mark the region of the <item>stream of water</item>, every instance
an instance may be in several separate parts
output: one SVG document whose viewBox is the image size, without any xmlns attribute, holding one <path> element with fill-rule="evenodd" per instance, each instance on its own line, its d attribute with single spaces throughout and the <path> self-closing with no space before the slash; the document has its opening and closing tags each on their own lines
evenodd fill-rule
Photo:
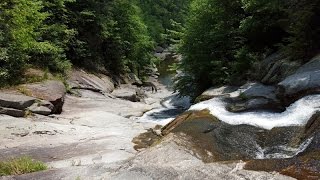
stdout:
<svg viewBox="0 0 320 180">
<path fill-rule="evenodd" d="M 297 101 L 287 108 L 284 112 L 280 113 L 259 111 L 237 113 L 233 113 L 226 110 L 226 102 L 224 102 L 223 98 L 216 98 L 196 104 L 191 107 L 190 98 L 180 98 L 177 93 L 166 98 L 161 102 L 162 107 L 150 111 L 144 114 L 140 119 L 140 121 L 154 122 L 164 126 L 176 118 L 180 114 L 187 110 L 201 110 L 206 109 L 210 110 L 211 114 L 222 121 L 232 125 L 241 125 L 243 124 L 250 125 L 269 130 L 276 127 L 299 126 L 305 125 L 310 118 L 316 111 L 320 110 L 320 95 L 313 95 L 305 97 Z M 306 149 L 313 139 L 309 138 L 298 147 L 291 147 L 282 145 L 262 148 L 260 145 L 256 144 L 256 159 L 288 158 L 295 156 Z M 170 90 L 172 90 L 173 80 L 175 75 L 175 71 L 170 70 L 170 66 L 174 61 L 164 60 L 158 68 L 160 73 L 159 81 L 163 84 Z M 240 94 L 236 90 L 233 94 Z"/>
</svg>

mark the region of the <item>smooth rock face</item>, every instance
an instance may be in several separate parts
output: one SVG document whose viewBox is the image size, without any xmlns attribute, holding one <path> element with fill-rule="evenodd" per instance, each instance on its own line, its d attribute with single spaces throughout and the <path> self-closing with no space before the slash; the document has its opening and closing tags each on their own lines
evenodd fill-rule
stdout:
<svg viewBox="0 0 320 180">
<path fill-rule="evenodd" d="M 282 99 L 285 104 L 289 104 L 304 96 L 317 93 L 320 93 L 320 56 L 317 56 L 314 58 L 308 63 L 299 68 L 294 74 L 288 77 L 284 80 L 278 84 L 277 92 L 277 96 L 281 99 Z"/>
<path fill-rule="evenodd" d="M 29 97 L 24 95 L 20 95 L 8 93 L 1 93 L 0 91 L 0 107 L 12 108 L 20 110 L 24 110 L 28 107 L 30 106 L 34 103 L 36 99 L 32 97 Z"/>
<path fill-rule="evenodd" d="M 264 85 L 260 83 L 249 83 L 241 87 L 240 88 L 240 89 L 244 89 L 241 93 L 247 98 L 251 99 L 254 98 L 259 98 L 259 97 L 267 99 L 276 100 L 275 92 L 276 88 L 274 86 L 270 86 Z"/>
<path fill-rule="evenodd" d="M 61 113 L 64 102 L 64 98 L 66 93 L 66 90 L 64 85 L 62 82 L 58 81 L 49 80 L 44 82 L 32 84 L 28 84 L 21 86 L 29 92 L 31 96 L 40 99 L 48 101 L 54 105 L 54 109 L 53 107 L 52 113 L 57 114 Z"/>
<path fill-rule="evenodd" d="M 109 77 L 103 74 L 100 74 L 96 75 L 88 73 L 82 70 L 75 70 L 75 68 L 72 72 L 68 81 L 69 86 L 73 89 L 85 89 L 94 91 L 98 92 L 109 93 L 113 91 L 115 87 L 114 86 L 113 80 Z"/>
<path fill-rule="evenodd" d="M 140 102 L 141 99 L 142 98 L 137 96 L 137 91 L 135 90 L 136 88 L 132 86 L 128 86 L 122 85 L 121 88 L 117 89 L 114 90 L 111 94 L 116 97 L 122 99 L 128 100 L 134 102 Z"/>
<path fill-rule="evenodd" d="M 196 152 L 191 151 L 187 148 L 185 148 L 186 144 L 190 144 L 189 141 L 180 137 L 168 135 L 161 143 L 146 150 L 127 163 L 118 168 L 116 172 L 106 174 L 106 178 L 119 180 L 132 179 L 144 179 L 148 180 L 155 179 L 161 179 L 165 180 L 176 179 L 184 179 L 227 180 L 250 179 L 270 179 L 281 180 L 292 179 L 292 178 L 274 173 L 258 172 L 243 170 L 244 163 L 239 161 L 238 162 L 220 163 L 212 163 L 206 164 L 197 158 Z"/>
</svg>

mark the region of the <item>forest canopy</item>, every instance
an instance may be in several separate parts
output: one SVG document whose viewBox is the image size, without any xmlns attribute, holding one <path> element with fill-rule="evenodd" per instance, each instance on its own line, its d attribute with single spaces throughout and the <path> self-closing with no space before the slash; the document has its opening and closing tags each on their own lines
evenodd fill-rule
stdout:
<svg viewBox="0 0 320 180">
<path fill-rule="evenodd" d="M 180 15 L 180 9 L 183 10 L 184 1 L 151 1 L 109 0 L 4 0 L 0 2 L 0 85 L 19 83 L 20 79 L 15 77 L 21 77 L 25 69 L 29 67 L 36 67 L 44 69 L 54 73 L 64 73 L 69 70 L 72 65 L 89 69 L 95 71 L 107 71 L 114 74 L 118 74 L 128 72 L 133 72 L 143 77 L 143 69 L 154 61 L 152 54 L 156 45 L 168 41 L 164 36 L 168 32 L 172 22 L 182 22 Z"/>
<path fill-rule="evenodd" d="M 178 67 L 182 72 L 177 79 L 176 89 L 182 95 L 195 97 L 209 87 L 227 84 L 238 84 L 251 78 L 251 72 L 253 65 L 274 53 L 279 52 L 287 57 L 292 61 L 303 62 L 317 53 L 320 47 L 320 10 L 320 0 L 193 0 L 50 0 L 1 0 L 0 5 L 0 85 L 20 83 L 25 69 L 32 67 L 41 68 L 50 72 L 65 74 L 72 66 L 85 68 L 93 71 L 106 72 L 117 74 L 132 72 L 143 77 L 145 67 L 155 62 L 153 53 L 156 46 L 161 46 L 165 48 L 171 45 L 176 45 L 183 58 Z"/>
</svg>

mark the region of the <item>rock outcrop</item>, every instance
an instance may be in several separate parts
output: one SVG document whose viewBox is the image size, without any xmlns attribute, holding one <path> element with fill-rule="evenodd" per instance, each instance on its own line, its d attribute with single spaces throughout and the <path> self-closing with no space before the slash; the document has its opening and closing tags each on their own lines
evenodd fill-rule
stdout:
<svg viewBox="0 0 320 180">
<path fill-rule="evenodd" d="M 59 114 L 62 112 L 62 108 L 64 103 L 65 93 L 66 95 L 66 89 L 63 83 L 59 81 L 52 80 L 48 80 L 43 82 L 23 85 L 20 87 L 26 91 L 28 95 L 36 98 L 50 102 L 53 106 L 52 112 L 51 113 L 55 114 Z M 44 103 L 45 107 L 49 107 L 51 106 L 47 104 L 49 103 Z"/>
<path fill-rule="evenodd" d="M 254 71 L 256 71 L 256 79 L 265 84 L 274 84 L 278 83 L 284 79 L 288 76 L 292 74 L 299 68 L 300 64 L 296 62 L 292 61 L 289 60 L 279 53 L 274 53 L 259 63 L 258 68 Z"/>
<path fill-rule="evenodd" d="M 103 74 L 91 74 L 82 70 L 80 70 L 74 69 L 69 76 L 68 85 L 69 85 L 71 89 L 81 89 L 104 93 L 109 93 L 113 91 L 115 87 L 114 84 L 113 80 L 109 77 Z"/>
<path fill-rule="evenodd" d="M 289 76 L 282 81 L 278 84 L 277 92 L 277 96 L 282 100 L 285 105 L 291 104 L 293 102 L 303 97 L 311 94 L 320 93 L 320 55 L 318 55 L 309 62 L 306 64 L 300 67 L 293 75 Z"/>
<path fill-rule="evenodd" d="M 106 173 L 106 178 L 119 180 L 128 179 L 206 179 L 232 180 L 247 179 L 260 179 L 291 180 L 292 178 L 275 173 L 259 172 L 243 170 L 244 163 L 240 161 L 227 162 L 221 163 L 204 163 L 197 157 L 197 153 L 185 147 L 192 146 L 189 140 L 170 134 L 164 138 L 161 142 L 140 153 L 133 159 L 120 166 L 113 168 L 117 170 L 113 173 Z"/>
</svg>

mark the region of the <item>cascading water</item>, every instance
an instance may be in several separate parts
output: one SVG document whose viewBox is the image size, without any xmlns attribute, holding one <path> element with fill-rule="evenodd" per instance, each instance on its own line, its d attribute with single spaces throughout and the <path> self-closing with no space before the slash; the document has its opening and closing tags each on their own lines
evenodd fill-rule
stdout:
<svg viewBox="0 0 320 180">
<path fill-rule="evenodd" d="M 200 103 L 192 106 L 189 110 L 201 110 L 206 109 L 210 110 L 211 114 L 221 120 L 229 124 L 236 125 L 245 124 L 254 126 L 270 130 L 275 127 L 295 126 L 293 125 L 301 126 L 305 125 L 311 116 L 318 110 L 320 110 L 320 95 L 312 95 L 303 98 L 297 101 L 290 106 L 285 111 L 281 113 L 265 112 L 259 111 L 238 113 L 234 113 L 227 111 L 225 107 L 226 103 L 224 102 L 222 98 L 216 98 L 206 101 Z"/>
<path fill-rule="evenodd" d="M 290 147 L 282 145 L 280 146 L 271 147 L 263 148 L 257 144 L 256 147 L 257 145 L 256 159 L 274 159 L 287 158 L 291 158 L 297 155 L 302 152 L 304 152 L 307 147 L 309 146 L 313 139 L 313 136 L 302 143 L 299 147 L 295 148 Z"/>
<path fill-rule="evenodd" d="M 190 98 L 180 98 L 177 93 L 172 95 L 161 101 L 162 107 L 150 111 L 144 114 L 139 120 L 141 122 L 155 122 L 163 126 L 174 120 L 175 117 L 187 110 L 201 110 L 208 109 L 212 115 L 216 117 L 220 120 L 228 124 L 235 125 L 249 125 L 268 130 L 279 127 L 300 126 L 304 126 L 313 114 L 320 109 L 320 95 L 315 95 L 307 96 L 297 101 L 287 108 L 284 112 L 280 113 L 261 111 L 257 111 L 238 113 L 233 113 L 226 110 L 227 101 L 226 103 L 223 98 L 216 98 L 196 104 L 190 107 Z M 309 146 L 312 141 L 312 136 L 300 144 L 294 147 L 279 141 L 279 145 L 278 142 L 268 146 L 260 146 L 256 141 L 255 154 L 255 159 L 289 158 L 293 157 L 302 152 Z M 169 63 L 165 61 L 165 64 L 160 68 L 161 74 L 159 81 L 169 89 L 172 87 L 172 78 L 174 77 L 174 73 L 168 69 Z M 239 96 L 242 90 L 239 90 L 229 94 L 233 97 Z"/>
</svg>

